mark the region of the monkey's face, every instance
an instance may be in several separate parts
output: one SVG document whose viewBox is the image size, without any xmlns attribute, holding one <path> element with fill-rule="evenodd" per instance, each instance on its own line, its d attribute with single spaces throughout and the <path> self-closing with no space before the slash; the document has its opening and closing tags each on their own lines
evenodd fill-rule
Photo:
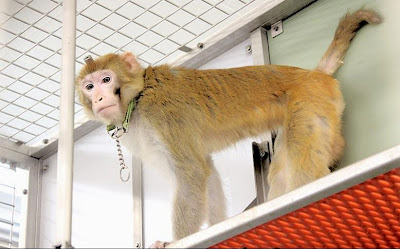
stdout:
<svg viewBox="0 0 400 249">
<path fill-rule="evenodd" d="M 144 70 L 136 59 L 133 54 L 129 52 L 121 54 L 108 54 L 100 57 L 95 60 L 89 60 L 81 70 L 75 81 L 75 85 L 80 101 L 83 106 L 86 113 L 89 118 L 101 121 L 108 126 L 110 124 L 119 125 L 123 122 L 129 104 L 144 88 Z"/>
<path fill-rule="evenodd" d="M 80 87 L 82 92 L 87 98 L 91 104 L 91 108 L 93 113 L 96 118 L 107 124 L 112 124 L 118 123 L 122 121 L 125 115 L 123 112 L 121 103 L 120 98 L 120 87 L 117 76 L 113 71 L 109 70 L 99 70 L 85 76 L 81 82 Z"/>
</svg>

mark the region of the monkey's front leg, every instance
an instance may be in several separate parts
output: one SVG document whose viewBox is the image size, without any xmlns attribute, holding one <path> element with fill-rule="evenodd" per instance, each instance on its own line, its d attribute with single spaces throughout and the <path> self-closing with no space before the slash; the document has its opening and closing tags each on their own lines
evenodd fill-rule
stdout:
<svg viewBox="0 0 400 249">
<path fill-rule="evenodd" d="M 206 204 L 207 200 L 206 193 L 207 188 L 206 186 L 208 174 L 202 170 L 202 165 L 195 166 L 193 165 L 187 165 L 186 168 L 177 173 L 177 189 L 175 198 L 173 223 L 174 233 L 174 239 L 181 239 L 200 230 L 201 226 L 205 220 L 206 216 Z"/>
<path fill-rule="evenodd" d="M 174 240 L 178 240 L 183 238 L 200 230 L 201 225 L 204 223 L 207 216 L 206 212 L 207 202 L 207 179 L 210 173 L 206 161 L 202 162 L 198 161 L 191 157 L 190 160 L 181 160 L 181 163 L 175 163 L 175 169 L 177 184 L 173 213 L 173 232 Z M 165 248 L 168 243 L 157 241 L 149 248 Z"/>
</svg>

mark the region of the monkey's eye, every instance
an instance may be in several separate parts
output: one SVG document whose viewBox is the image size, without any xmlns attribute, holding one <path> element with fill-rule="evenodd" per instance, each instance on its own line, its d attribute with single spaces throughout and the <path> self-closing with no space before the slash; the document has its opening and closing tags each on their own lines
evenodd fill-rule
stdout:
<svg viewBox="0 0 400 249">
<path fill-rule="evenodd" d="M 93 89 L 94 87 L 95 86 L 91 83 L 90 83 L 86 85 L 85 88 L 85 89 L 89 91 Z"/>
<path fill-rule="evenodd" d="M 102 81 L 104 83 L 109 83 L 111 80 L 112 79 L 108 76 L 107 76 L 103 78 Z"/>
</svg>

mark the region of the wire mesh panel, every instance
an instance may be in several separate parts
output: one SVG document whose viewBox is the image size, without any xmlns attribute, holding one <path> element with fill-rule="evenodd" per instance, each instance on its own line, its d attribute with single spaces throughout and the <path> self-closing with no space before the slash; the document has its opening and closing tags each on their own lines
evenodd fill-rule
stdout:
<svg viewBox="0 0 400 249">
<path fill-rule="evenodd" d="M 0 135 L 14 141 L 19 141 L 31 146 L 42 146 L 47 138 L 57 137 L 59 112 L 60 84 L 62 16 L 62 0 L 7 0 L 0 3 Z M 197 44 L 260 4 L 268 2 L 263 0 L 116 0 L 78 0 L 76 54 L 76 70 L 80 69 L 83 64 L 83 58 L 89 54 L 95 57 L 108 53 L 128 51 L 134 52 L 143 66 L 165 63 L 183 54 L 178 48 L 185 46 L 194 48 Z M 83 111 L 76 98 L 75 109 L 76 119 L 84 118 Z"/>
<path fill-rule="evenodd" d="M 400 167 L 387 173 L 305 207 L 259 226 L 216 245 L 210 248 L 338 248 L 400 248 Z"/>
</svg>

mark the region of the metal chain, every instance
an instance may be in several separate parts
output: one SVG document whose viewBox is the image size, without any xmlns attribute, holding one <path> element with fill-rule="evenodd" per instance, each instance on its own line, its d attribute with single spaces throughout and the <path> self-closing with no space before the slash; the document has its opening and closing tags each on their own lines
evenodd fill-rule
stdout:
<svg viewBox="0 0 400 249">
<path fill-rule="evenodd" d="M 127 166 L 125 165 L 123 155 L 121 148 L 120 142 L 118 138 L 116 138 L 117 148 L 119 158 L 120 166 L 120 177 L 121 181 L 126 182 L 129 180 L 130 176 L 130 172 Z M 127 171 L 128 174 L 125 179 L 123 176 L 123 172 L 126 171 Z"/>
<path fill-rule="evenodd" d="M 111 138 L 115 139 L 117 144 L 117 150 L 119 159 L 120 167 L 120 177 L 121 181 L 126 182 L 130 179 L 130 173 L 129 169 L 125 164 L 121 147 L 119 139 L 122 135 L 126 133 L 126 130 L 122 128 L 116 128 L 113 132 L 111 131 L 107 132 L 110 134 Z M 123 176 L 124 172 L 127 172 L 127 176 L 125 177 Z"/>
</svg>

